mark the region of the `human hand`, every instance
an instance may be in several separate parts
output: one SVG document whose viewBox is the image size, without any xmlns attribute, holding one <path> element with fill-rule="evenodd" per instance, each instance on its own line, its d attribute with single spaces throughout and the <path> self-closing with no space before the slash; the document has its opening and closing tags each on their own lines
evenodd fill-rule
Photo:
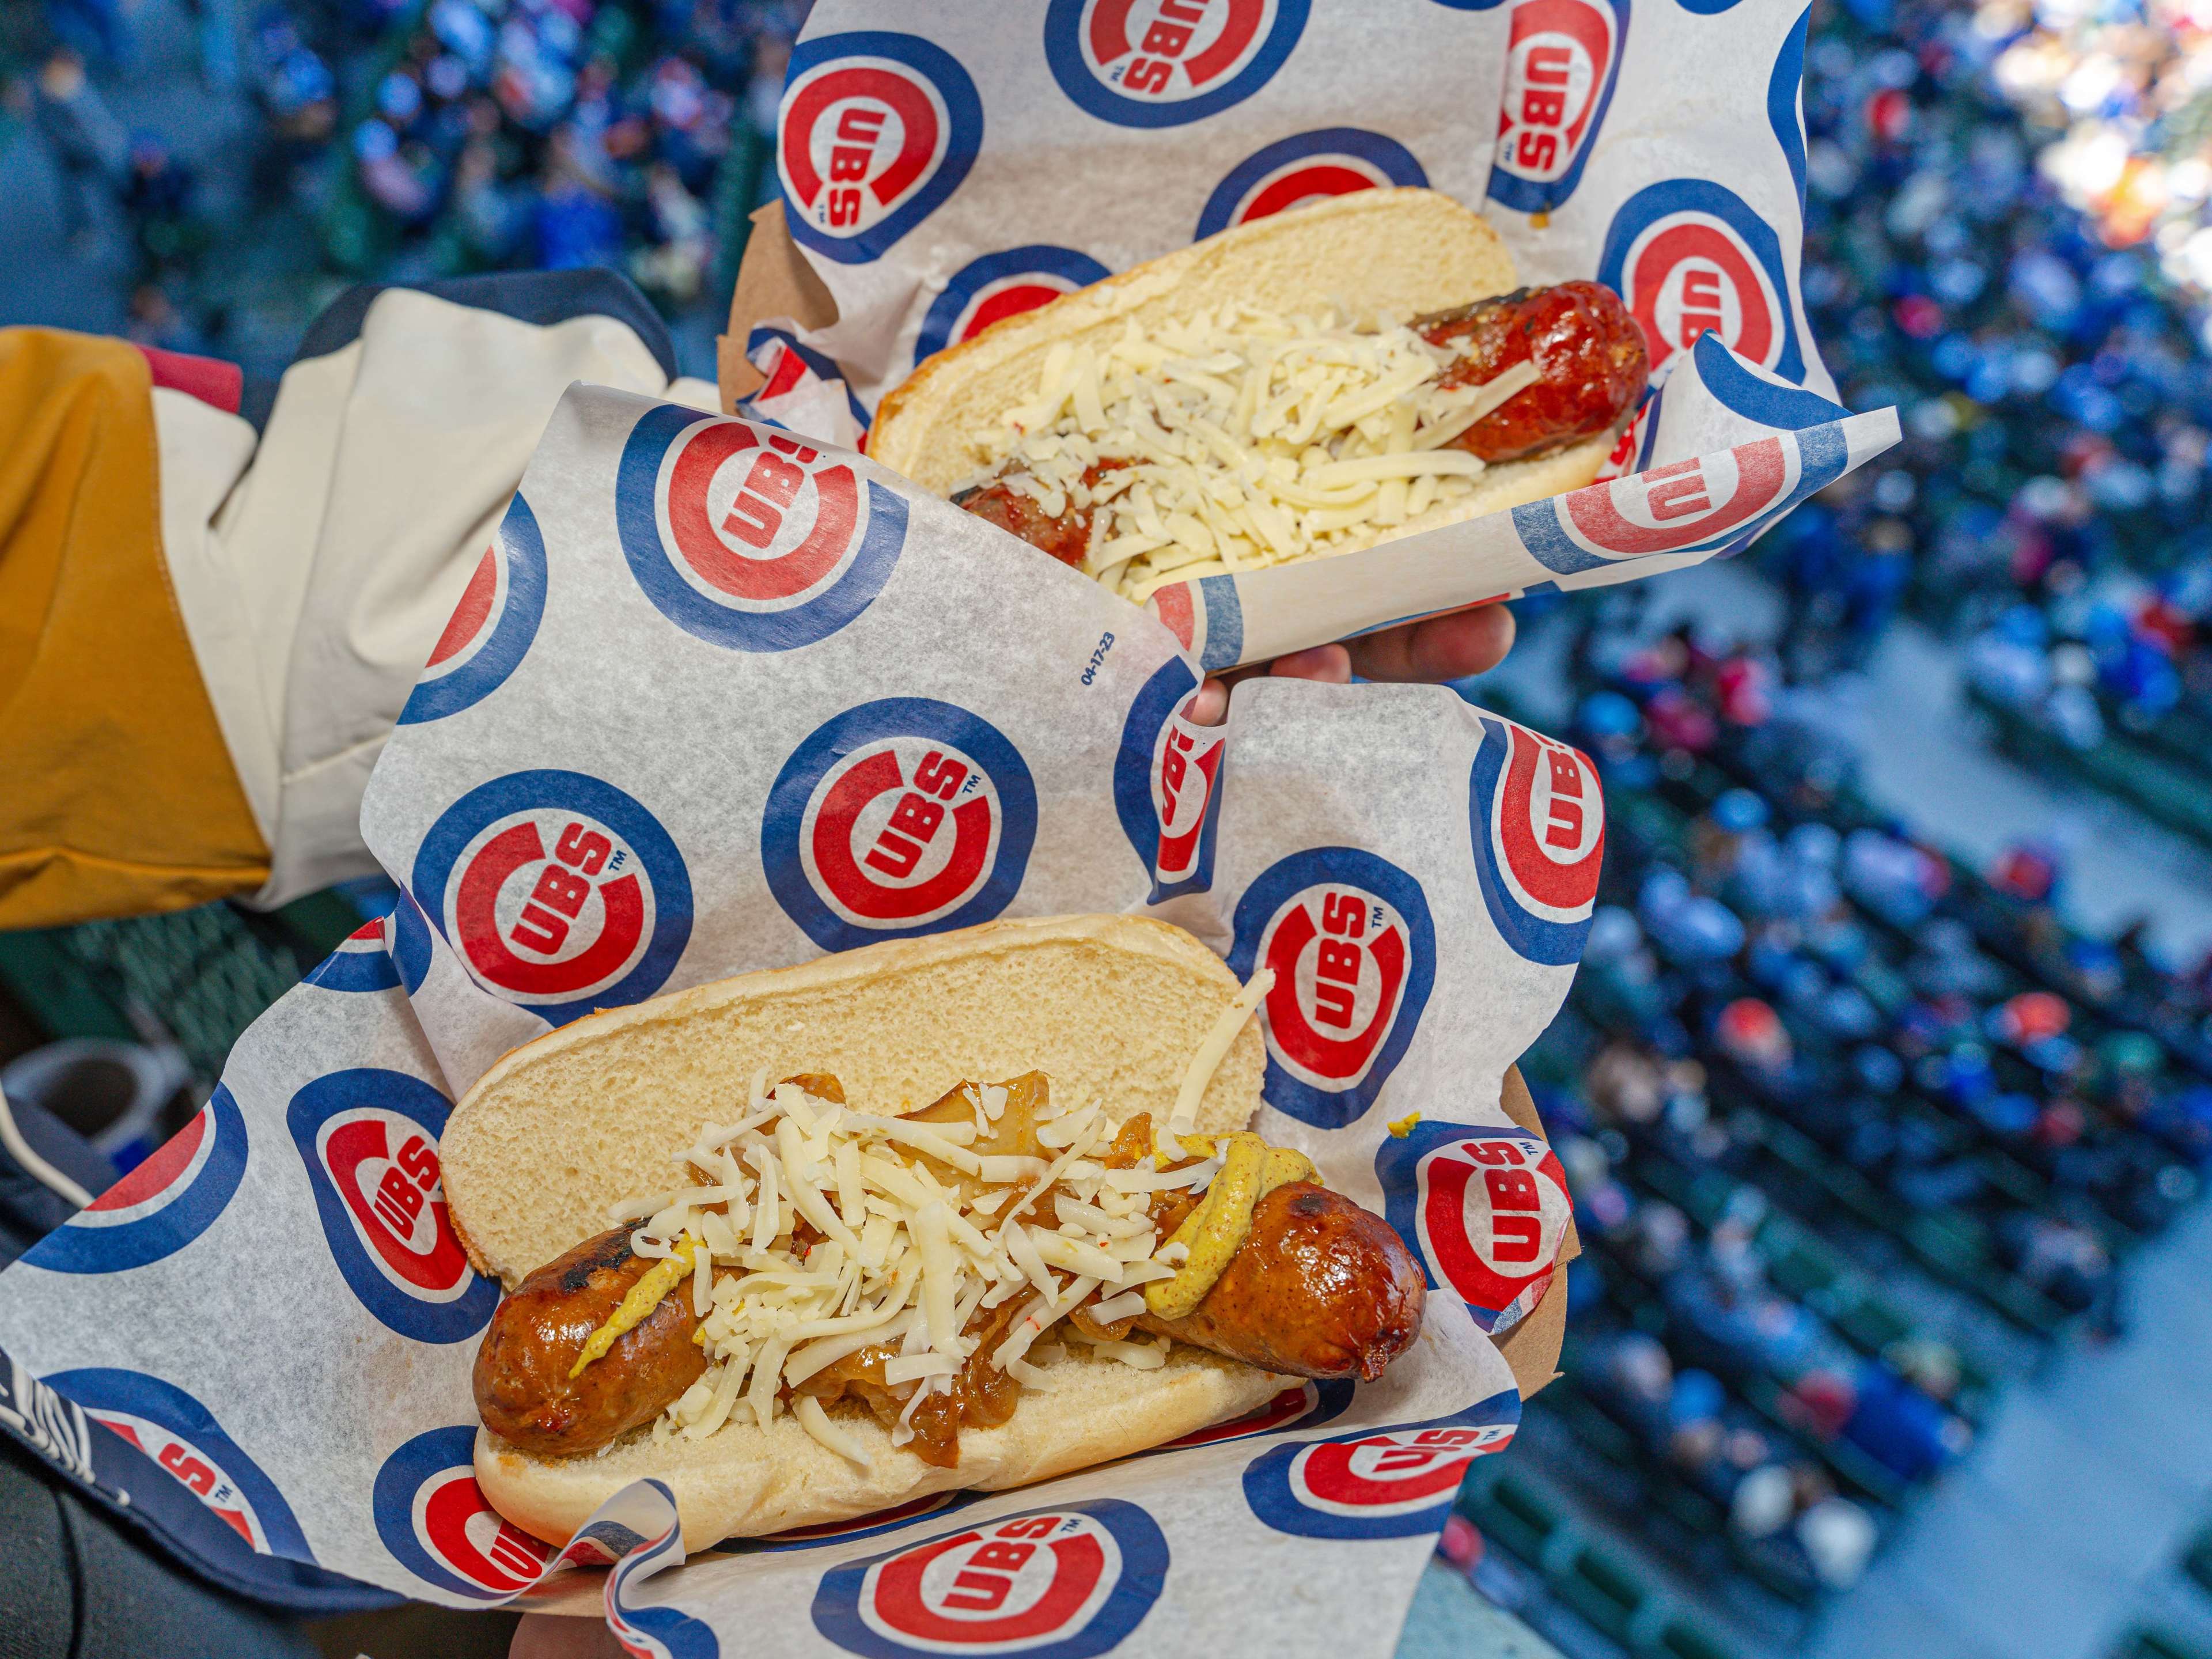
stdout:
<svg viewBox="0 0 2212 1659">
<path fill-rule="evenodd" d="M 1504 659 L 1515 639 L 1516 623 L 1512 612 L 1502 603 L 1493 602 L 1469 609 L 1432 617 L 1346 641 L 1314 647 L 1275 659 L 1264 672 L 1276 677 L 1345 684 L 1356 673 L 1367 679 L 1385 682 L 1438 683 L 1488 672 Z M 1229 686 L 1224 680 L 1208 678 L 1194 699 L 1188 718 L 1200 726 L 1219 725 L 1226 717 Z M 1239 678 L 1261 672 L 1253 668 Z"/>
</svg>

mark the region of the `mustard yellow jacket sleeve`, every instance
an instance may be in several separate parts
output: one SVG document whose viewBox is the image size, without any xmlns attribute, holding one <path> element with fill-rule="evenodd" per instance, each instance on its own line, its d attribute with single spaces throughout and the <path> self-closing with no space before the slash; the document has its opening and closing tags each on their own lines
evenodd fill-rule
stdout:
<svg viewBox="0 0 2212 1659">
<path fill-rule="evenodd" d="M 129 343 L 46 328 L 0 329 L 0 930 L 185 907 L 261 887 L 270 860 L 209 700 L 162 558 L 156 440 L 148 362 Z"/>
</svg>

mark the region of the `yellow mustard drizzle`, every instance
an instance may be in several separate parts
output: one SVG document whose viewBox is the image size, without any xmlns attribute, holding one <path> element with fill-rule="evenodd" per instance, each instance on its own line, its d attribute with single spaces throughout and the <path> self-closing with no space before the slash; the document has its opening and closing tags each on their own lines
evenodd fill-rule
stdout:
<svg viewBox="0 0 2212 1659">
<path fill-rule="evenodd" d="M 660 1302 L 694 1269 L 695 1251 L 702 1247 L 688 1231 L 674 1248 L 674 1253 L 652 1267 L 630 1287 L 611 1316 L 591 1334 L 568 1375 L 570 1381 L 578 1377 L 591 1363 L 606 1354 L 617 1340 L 650 1316 Z"/>
<path fill-rule="evenodd" d="M 1206 1296 L 1249 1232 L 1256 1204 L 1275 1188 L 1295 1181 L 1319 1182 L 1315 1166 L 1301 1153 L 1291 1149 L 1268 1147 L 1257 1133 L 1245 1130 L 1217 1140 L 1210 1137 L 1181 1136 L 1182 1147 L 1193 1155 L 1209 1156 L 1225 1141 L 1223 1167 L 1215 1176 L 1202 1202 L 1183 1221 L 1167 1243 L 1184 1246 L 1188 1253 L 1171 1279 L 1148 1283 L 1144 1291 L 1147 1310 L 1157 1317 L 1173 1320 L 1188 1316 Z"/>
</svg>

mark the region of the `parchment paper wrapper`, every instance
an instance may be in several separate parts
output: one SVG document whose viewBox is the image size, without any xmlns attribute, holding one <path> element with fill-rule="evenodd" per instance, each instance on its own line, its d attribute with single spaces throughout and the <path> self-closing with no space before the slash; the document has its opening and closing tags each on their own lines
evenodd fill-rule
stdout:
<svg viewBox="0 0 2212 1659">
<path fill-rule="evenodd" d="M 1524 283 L 1595 277 L 1622 295 L 1650 343 L 1655 386 L 1695 380 L 1643 409 L 1592 487 L 1337 558 L 1206 577 L 1160 589 L 1151 604 L 1209 670 L 1247 664 L 1424 615 L 1539 589 L 1598 586 L 1738 551 L 1805 496 L 1898 441 L 1894 411 L 1848 416 L 1814 345 L 1798 286 L 1806 155 L 1799 95 L 1808 13 L 1790 0 L 1079 0 L 989 7 L 898 0 L 820 0 L 793 55 L 777 135 L 783 221 L 828 301 L 765 315 L 745 303 L 769 289 L 740 282 L 724 356 L 726 386 L 749 362 L 750 411 L 830 441 L 855 443 L 878 398 L 923 358 L 1007 315 L 1228 227 L 1317 198 L 1376 185 L 1430 185 L 1482 212 L 1508 243 Z M 748 264 L 779 263 L 781 249 L 748 247 Z"/>
<path fill-rule="evenodd" d="M 1510 1441 L 1521 1398 L 1492 1339 L 1541 1297 L 1570 1219 L 1557 1159 L 1500 1108 L 1501 1077 L 1561 1002 L 1588 927 L 1603 845 L 1596 775 L 1577 752 L 1470 708 L 1445 689 L 1255 682 L 1237 689 L 1225 727 L 1182 722 L 1198 667 L 1155 619 L 866 461 L 752 424 L 584 387 L 560 404 L 501 530 L 489 603 L 465 612 L 382 756 L 363 810 L 368 842 L 406 894 L 393 918 L 364 928 L 240 1040 L 216 1096 L 186 1133 L 0 1278 L 6 1420 L 21 1437 L 235 1582 L 264 1593 L 319 1568 L 453 1606 L 496 1603 L 538 1584 L 548 1553 L 487 1510 L 471 1475 L 470 1363 L 497 1290 L 466 1267 L 436 1183 L 435 1144 L 451 1102 L 500 1054 L 586 1010 L 890 936 L 1016 915 L 1109 909 L 1165 916 L 1222 951 L 1240 976 L 1273 965 L 1262 1133 L 1310 1152 L 1332 1186 L 1391 1216 L 1435 1281 L 1423 1340 L 1378 1385 L 1296 1389 L 1253 1422 L 1036 1488 L 720 1553 L 684 1568 L 665 1490 L 641 1484 L 605 1509 L 567 1559 L 603 1565 L 616 1625 L 641 1652 L 1281 1651 L 1382 1655 L 1466 1465 Z M 959 770 L 936 833 L 899 842 L 897 809 Z M 727 525 L 780 516 L 773 544 L 743 557 Z"/>
</svg>

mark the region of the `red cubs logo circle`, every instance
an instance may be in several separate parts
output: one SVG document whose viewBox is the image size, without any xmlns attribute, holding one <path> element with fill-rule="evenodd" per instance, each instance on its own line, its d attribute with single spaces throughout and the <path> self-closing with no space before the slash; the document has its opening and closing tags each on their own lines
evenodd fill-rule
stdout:
<svg viewBox="0 0 2212 1659">
<path fill-rule="evenodd" d="M 519 1002 L 574 1002 L 617 983 L 634 967 L 650 939 L 654 894 L 641 859 L 596 818 L 543 806 L 503 815 L 489 823 L 465 848 L 447 896 L 446 932 L 476 975 Z"/>
<path fill-rule="evenodd" d="M 1384 1192 L 1386 1214 L 1402 1236 L 1418 1246 L 1431 1285 L 1445 1287 L 1460 1297 L 1480 1328 L 1500 1335 L 1531 1311 L 1548 1289 L 1573 1207 L 1559 1158 L 1539 1136 L 1506 1127 L 1471 1127 L 1425 1121 L 1403 1137 L 1391 1137 L 1377 1151 L 1375 1170 Z"/>
<path fill-rule="evenodd" d="M 1347 1442 L 1327 1442 L 1304 1449 L 1291 1462 L 1290 1482 L 1292 1492 L 1305 1506 L 1322 1513 L 1377 1518 L 1428 1511 L 1455 1492 L 1474 1458 L 1500 1449 L 1514 1436 L 1512 1425 L 1449 1427 L 1380 1432 Z"/>
<path fill-rule="evenodd" d="M 1556 966 L 1578 962 L 1597 895 L 1604 849 L 1604 809 L 1601 785 L 1593 765 L 1579 750 L 1492 717 L 1480 717 L 1484 734 L 1470 776 L 1470 819 L 1479 884 L 1492 921 L 1510 948 L 1528 960 Z"/>
<path fill-rule="evenodd" d="M 397 720 L 401 726 L 443 718 L 475 705 L 506 682 L 526 655 L 542 621 L 547 588 L 547 562 L 542 534 L 528 502 L 518 493 L 504 516 L 495 544 L 482 555 Z"/>
<path fill-rule="evenodd" d="M 800 242 L 842 263 L 875 259 L 947 198 L 972 167 L 984 125 L 981 106 L 968 74 L 947 52 L 919 37 L 882 31 L 862 31 L 805 40 L 793 50 L 778 120 L 777 162 L 792 234 Z"/>
<path fill-rule="evenodd" d="M 1048 245 L 1028 245 L 981 256 L 954 274 L 924 316 L 913 352 L 917 363 L 951 344 L 967 341 L 999 321 L 1036 307 L 1110 275 L 1103 264 L 1075 250 Z"/>
<path fill-rule="evenodd" d="M 99 1367 L 62 1371 L 42 1379 L 57 1392 L 81 1406 L 87 1414 L 134 1447 L 196 1498 L 202 1505 L 255 1552 L 313 1562 L 314 1558 L 284 1496 L 250 1455 L 237 1444 L 199 1401 L 183 1389 L 157 1377 L 124 1369 Z"/>
<path fill-rule="evenodd" d="M 1258 1519 L 1277 1530 L 1309 1538 L 1372 1538 L 1413 1537 L 1438 1528 L 1473 1460 L 1504 1449 L 1517 1431 L 1521 1403 L 1517 1391 L 1508 1389 L 1448 1419 L 1354 1431 L 1316 1443 L 1278 1444 L 1247 1466 L 1243 1482 L 1247 1502 Z"/>
<path fill-rule="evenodd" d="M 1518 0 L 1511 16 L 1495 159 L 1486 192 L 1491 199 L 1530 214 L 1554 211 L 1572 194 L 1613 93 L 1628 11 L 1626 0 Z"/>
<path fill-rule="evenodd" d="M 826 950 L 968 925 L 999 914 L 1018 888 L 1036 828 L 1036 797 L 1028 769 L 1012 744 L 991 724 L 953 706 L 923 699 L 887 699 L 845 712 L 821 727 L 794 751 L 771 791 L 763 825 L 763 859 L 772 888 L 788 915 Z"/>
<path fill-rule="evenodd" d="M 617 481 L 618 526 L 626 559 L 641 586 L 658 611 L 696 636 L 734 650 L 786 650 L 826 637 L 859 616 L 879 592 L 903 545 L 907 507 L 896 495 L 858 478 L 849 456 L 822 451 L 785 433 L 740 421 L 705 418 L 673 405 L 642 416 L 625 444 Z"/>
<path fill-rule="evenodd" d="M 1631 245 L 1625 268 L 1626 300 L 1650 345 L 1655 371 L 1710 331 L 1738 353 L 1763 368 L 1772 368 L 1781 343 L 1779 298 L 1749 252 L 1725 224 L 1693 213 L 1669 216 L 1650 228 Z"/>
<path fill-rule="evenodd" d="M 86 1207 L 36 1243 L 24 1258 L 27 1264 L 50 1271 L 76 1273 L 113 1272 L 146 1265 L 173 1254 L 201 1236 L 221 1215 L 241 1184 L 250 1152 L 244 1116 L 228 1085 L 217 1085 L 206 1105 L 182 1129 Z"/>
<path fill-rule="evenodd" d="M 1401 143 L 1381 134 L 1353 128 L 1332 128 L 1296 136 L 1268 145 L 1232 169 L 1210 197 L 1194 232 L 1201 239 L 1227 228 L 1330 197 L 1376 187 L 1426 185 L 1427 175 L 1413 155 Z"/>
<path fill-rule="evenodd" d="M 479 985 L 557 1024 L 602 1006 L 635 1001 L 660 988 L 689 938 L 692 903 L 688 873 L 672 841 L 640 803 L 614 787 L 581 774 L 550 771 L 514 774 L 473 789 L 441 815 L 419 848 L 414 871 L 415 895 Z"/>
<path fill-rule="evenodd" d="M 301 1088 L 288 1108 L 287 1123 L 308 1173 L 327 1242 L 344 1278 L 367 1310 L 392 1328 L 425 1342 L 458 1341 L 482 1328 L 498 1297 L 497 1283 L 474 1273 L 454 1230 L 443 1194 L 437 1142 L 449 1106 L 442 1094 L 422 1080 L 387 1069 L 355 1068 L 328 1074 Z"/>
<path fill-rule="evenodd" d="M 908 1545 L 884 1556 L 848 1565 L 826 1574 L 812 1606 L 814 1624 L 825 1638 L 866 1659 L 904 1659 L 920 1654 L 1016 1652 L 1078 1659 L 1109 1650 L 1137 1626 L 1159 1595 L 1168 1559 L 1164 1538 L 1145 1510 L 1115 1500 L 1100 1501 L 1018 1515 Z"/>
<path fill-rule="evenodd" d="M 479 1600 L 502 1600 L 532 1586 L 542 1575 L 552 1549 L 500 1516 L 483 1497 L 472 1473 L 474 1430 L 458 1426 L 432 1430 L 410 1438 L 391 1455 L 379 1470 L 372 1491 L 372 1514 L 379 1536 L 401 1566 L 438 1589 Z"/>
<path fill-rule="evenodd" d="M 1394 865 L 1357 848 L 1322 848 L 1285 858 L 1249 887 L 1237 906 L 1231 966 L 1241 980 L 1264 968 L 1275 975 L 1260 1011 L 1269 1054 L 1262 1095 L 1273 1106 L 1316 1127 L 1337 1127 L 1355 1121 L 1371 1103 L 1410 1042 L 1434 980 L 1434 930 L 1419 884 Z"/>
<path fill-rule="evenodd" d="M 1707 179 L 1665 180 L 1637 191 L 1613 216 L 1600 258 L 1597 279 L 1620 294 L 1644 333 L 1654 374 L 1709 332 L 1741 356 L 1790 382 L 1802 382 L 1806 370 L 1793 317 L 1788 275 L 1780 242 L 1773 229 L 1732 191 Z"/>
<path fill-rule="evenodd" d="M 1292 50 L 1306 21 L 1310 0 L 1053 0 L 1046 21 L 1047 60 L 1061 90 L 1079 106 L 1103 119 L 1128 126 L 1168 126 L 1204 118 L 1244 100 L 1269 81 Z"/>
</svg>

